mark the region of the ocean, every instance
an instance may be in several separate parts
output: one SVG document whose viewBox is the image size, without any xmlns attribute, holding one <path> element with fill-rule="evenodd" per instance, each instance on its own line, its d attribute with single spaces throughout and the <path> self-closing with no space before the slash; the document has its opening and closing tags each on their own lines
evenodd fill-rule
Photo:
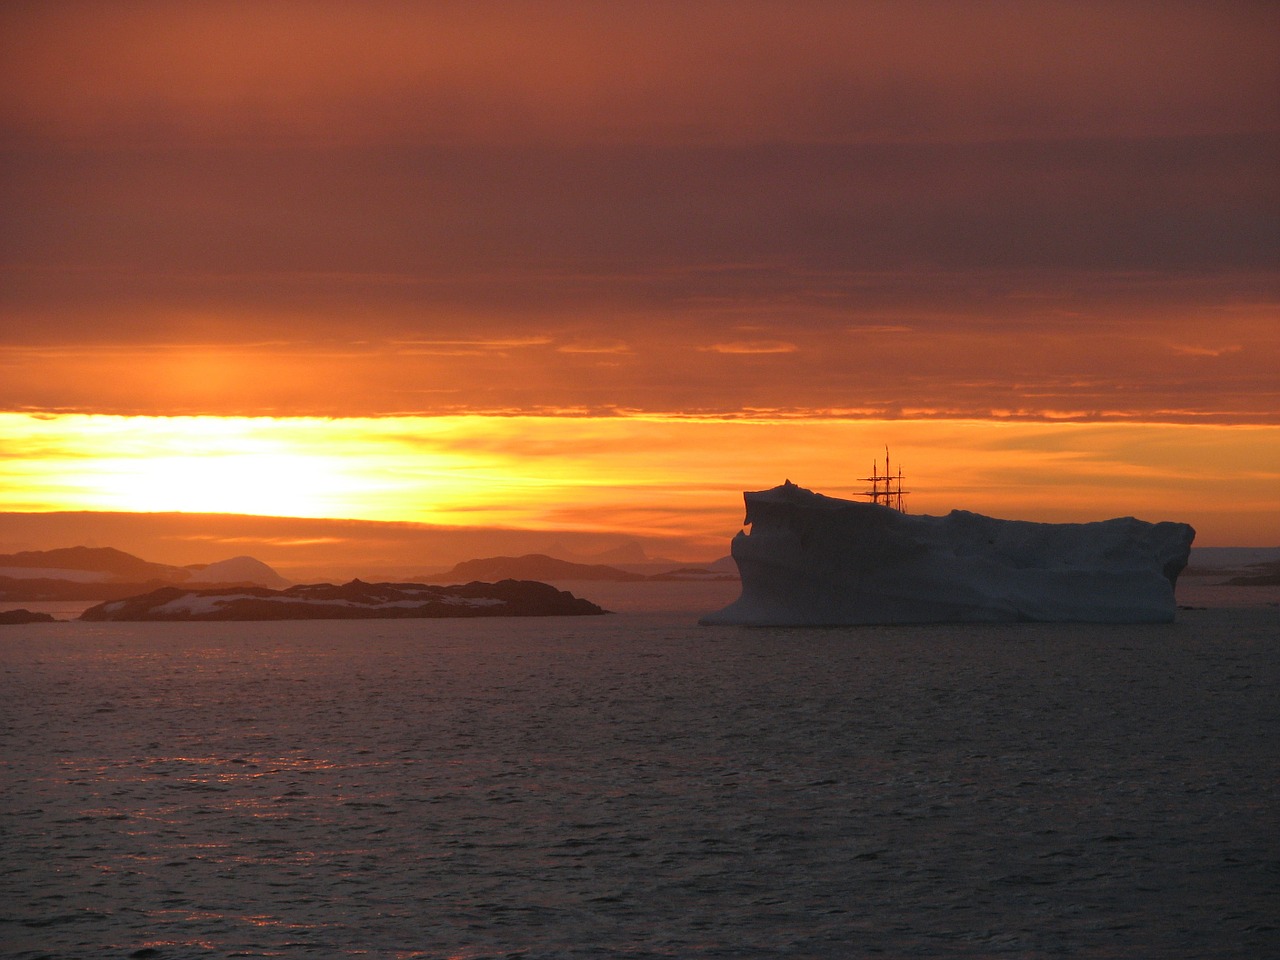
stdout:
<svg viewBox="0 0 1280 960">
<path fill-rule="evenodd" d="M 736 597 L 737 584 L 573 584 L 574 591 L 619 612 L 582 618 L 191 624 L 64 623 L 0 628 L 0 947 L 5 957 L 379 957 L 406 958 L 1280 957 L 1280 609 L 1276 594 L 1189 586 L 1175 624 L 1124 626 L 1026 624 L 796 629 L 698 627 L 696 617 Z"/>
</svg>

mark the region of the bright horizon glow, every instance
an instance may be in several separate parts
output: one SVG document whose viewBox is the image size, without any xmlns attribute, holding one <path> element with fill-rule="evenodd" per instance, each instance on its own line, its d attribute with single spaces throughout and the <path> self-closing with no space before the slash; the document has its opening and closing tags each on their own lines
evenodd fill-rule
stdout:
<svg viewBox="0 0 1280 960">
<path fill-rule="evenodd" d="M 741 490 L 768 488 L 786 479 L 831 495 L 855 498 L 887 442 L 906 475 L 911 513 L 945 513 L 956 507 L 1016 519 L 1068 522 L 1125 515 L 1190 522 L 1197 528 L 1199 545 L 1280 545 L 1280 427 L 1166 424 L 1000 423 L 978 421 L 809 419 L 757 420 L 645 416 L 611 417 L 470 416 L 357 418 L 144 417 L 0 414 L 0 510 L 12 512 L 95 511 L 217 513 L 408 522 L 447 526 L 586 531 L 665 538 L 695 551 L 723 549 L 741 521 Z"/>
</svg>

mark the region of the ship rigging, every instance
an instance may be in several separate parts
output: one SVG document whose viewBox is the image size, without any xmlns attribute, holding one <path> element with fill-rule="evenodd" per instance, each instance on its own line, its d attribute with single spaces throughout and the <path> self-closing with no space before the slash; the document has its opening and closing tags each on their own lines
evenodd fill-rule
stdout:
<svg viewBox="0 0 1280 960">
<path fill-rule="evenodd" d="M 878 461 L 873 461 L 873 469 L 871 477 L 859 478 L 862 482 L 871 483 L 871 488 L 863 493 L 872 503 L 892 508 L 900 512 L 906 513 L 904 495 L 910 492 L 902 490 L 903 474 L 900 466 L 896 477 L 891 473 L 889 449 L 886 444 L 885 470 L 882 475 L 879 470 Z"/>
</svg>

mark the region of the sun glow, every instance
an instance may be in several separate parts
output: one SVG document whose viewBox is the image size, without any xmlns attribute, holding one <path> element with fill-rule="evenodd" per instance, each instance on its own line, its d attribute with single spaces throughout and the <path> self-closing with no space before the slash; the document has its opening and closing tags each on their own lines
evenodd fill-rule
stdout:
<svg viewBox="0 0 1280 960">
<path fill-rule="evenodd" d="M 678 417 L 510 417 L 488 416 L 354 418 L 146 417 L 0 414 L 0 510 L 18 512 L 83 511 L 219 513 L 412 522 L 459 527 L 497 527 L 639 534 L 720 550 L 741 523 L 741 490 L 767 488 L 787 479 L 836 496 L 857 497 L 873 460 L 888 442 L 908 475 L 910 512 L 943 513 L 957 507 L 1022 520 L 1076 521 L 1126 515 L 1191 522 L 1201 533 L 1200 543 L 1273 545 L 1280 535 L 1280 427 L 1166 424 L 1010 423 L 934 420 L 733 420 Z M 1231 497 L 1218 496 L 1224 475 L 1231 477 Z"/>
<path fill-rule="evenodd" d="M 358 455 L 345 444 L 326 442 L 319 429 L 323 421 L 294 421 L 265 418 L 73 416 L 27 420 L 5 416 L 5 437 L 22 436 L 42 449 L 39 458 L 5 464 L 9 509 L 78 509 L 138 512 L 213 512 L 305 517 L 344 516 L 356 502 L 371 501 L 394 489 L 394 484 L 366 472 Z"/>
</svg>

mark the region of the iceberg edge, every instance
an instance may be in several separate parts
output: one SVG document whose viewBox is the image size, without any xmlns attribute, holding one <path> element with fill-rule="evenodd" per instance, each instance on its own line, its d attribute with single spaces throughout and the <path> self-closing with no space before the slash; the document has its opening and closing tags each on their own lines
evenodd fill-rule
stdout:
<svg viewBox="0 0 1280 960">
<path fill-rule="evenodd" d="M 1048 523 L 999 519 L 956 509 L 946 516 L 909 515 L 885 506 L 825 496 L 788 482 L 769 490 L 744 493 L 747 527 L 732 540 L 732 555 L 741 573 L 742 593 L 738 600 L 700 620 L 704 625 L 833 626 L 872 624 L 1022 621 L 1118 623 L 1154 623 L 1174 620 L 1176 579 L 1186 564 L 1195 532 L 1188 523 L 1153 523 L 1128 517 L 1085 523 Z"/>
</svg>

